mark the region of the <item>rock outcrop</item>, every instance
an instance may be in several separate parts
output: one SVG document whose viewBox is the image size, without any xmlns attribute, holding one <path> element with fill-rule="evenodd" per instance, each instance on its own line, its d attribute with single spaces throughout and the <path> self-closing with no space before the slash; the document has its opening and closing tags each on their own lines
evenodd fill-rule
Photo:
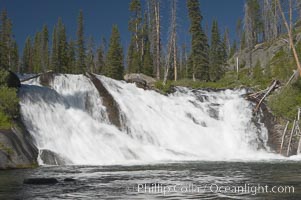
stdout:
<svg viewBox="0 0 301 200">
<path fill-rule="evenodd" d="M 16 121 L 11 129 L 7 130 L 0 130 L 0 169 L 21 168 L 27 168 L 37 166 L 38 149 L 36 147 L 33 142 L 33 140 L 28 132 L 22 122 Z"/>
<path fill-rule="evenodd" d="M 17 88 L 21 87 L 21 83 L 19 78 L 16 74 L 11 71 L 8 71 L 9 73 L 7 77 L 7 86 L 10 87 Z"/>
<path fill-rule="evenodd" d="M 137 86 L 138 87 L 145 89 L 150 89 L 154 88 L 154 86 L 156 81 L 157 80 L 151 77 L 140 73 L 141 74 L 136 74 L 132 73 L 134 74 L 127 74 L 124 76 L 124 80 L 127 82 L 131 83 L 135 83 Z"/>
<path fill-rule="evenodd" d="M 66 165 L 67 163 L 71 164 L 71 161 L 70 161 L 62 156 L 56 153 L 49 150 L 41 150 L 40 155 L 40 159 L 42 160 L 43 164 L 48 165 Z"/>
<path fill-rule="evenodd" d="M 51 83 L 54 79 L 55 77 L 55 73 L 51 71 L 44 73 L 39 76 L 40 84 L 44 86 L 49 87 Z"/>
<path fill-rule="evenodd" d="M 118 104 L 113 97 L 109 92 L 104 86 L 102 82 L 93 74 L 91 73 L 87 73 L 87 75 L 90 79 L 99 93 L 102 98 L 103 104 L 106 107 L 108 115 L 109 121 L 114 125 L 120 129 L 122 128 L 122 124 L 119 110 L 119 106 Z"/>
</svg>

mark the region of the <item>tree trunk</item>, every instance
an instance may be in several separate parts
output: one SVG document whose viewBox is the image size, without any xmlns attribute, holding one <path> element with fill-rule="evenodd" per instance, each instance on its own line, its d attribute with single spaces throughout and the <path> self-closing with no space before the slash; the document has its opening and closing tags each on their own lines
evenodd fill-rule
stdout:
<svg viewBox="0 0 301 200">
<path fill-rule="evenodd" d="M 294 57 L 297 64 L 297 67 L 299 71 L 299 75 L 301 76 L 301 66 L 297 52 L 295 48 L 295 46 L 293 40 L 292 31 L 289 26 L 284 13 L 282 9 L 282 8 L 281 4 L 279 0 L 277 0 L 277 2 L 279 9 L 280 12 L 284 23 L 287 30 L 290 44 L 291 49 L 292 47 Z"/>
</svg>

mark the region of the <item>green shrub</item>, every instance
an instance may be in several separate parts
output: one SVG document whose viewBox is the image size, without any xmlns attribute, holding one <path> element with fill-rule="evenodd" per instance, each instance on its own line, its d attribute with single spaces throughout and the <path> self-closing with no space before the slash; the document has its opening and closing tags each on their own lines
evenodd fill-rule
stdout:
<svg viewBox="0 0 301 200">
<path fill-rule="evenodd" d="M 3 86 L 7 86 L 7 84 L 9 73 L 8 71 L 0 68 L 0 85 Z"/>
<path fill-rule="evenodd" d="M 19 112 L 19 98 L 18 100 L 16 89 L 12 88 L 8 88 L 8 87 L 7 87 L 4 86 L 0 87 L 0 111 L 1 111 L 6 114 L 11 118 L 18 116 Z"/>
<path fill-rule="evenodd" d="M 0 112 L 0 129 L 7 129 L 11 128 L 11 121 L 7 115 L 1 111 Z"/>
<path fill-rule="evenodd" d="M 296 117 L 298 108 L 301 107 L 301 82 L 300 78 L 297 82 L 284 88 L 279 92 L 278 93 L 273 95 L 269 98 L 268 103 L 269 106 L 272 110 L 275 115 L 278 116 L 286 118 L 292 120 Z"/>
</svg>

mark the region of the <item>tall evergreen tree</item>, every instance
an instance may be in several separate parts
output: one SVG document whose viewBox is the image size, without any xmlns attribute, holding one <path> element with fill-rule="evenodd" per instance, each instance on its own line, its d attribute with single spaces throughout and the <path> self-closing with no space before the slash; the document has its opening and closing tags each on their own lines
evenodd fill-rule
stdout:
<svg viewBox="0 0 301 200">
<path fill-rule="evenodd" d="M 210 56 L 210 65 L 209 70 L 210 80 L 212 81 L 216 81 L 220 79 L 223 76 L 224 72 L 223 67 L 225 60 L 225 54 L 224 45 L 221 40 L 219 31 L 218 26 L 218 24 L 216 20 L 213 21 L 213 22 L 211 34 Z"/>
<path fill-rule="evenodd" d="M 49 34 L 48 30 L 47 25 L 45 25 L 43 26 L 42 35 L 42 59 L 41 57 L 42 63 L 42 70 L 45 71 L 49 69 Z"/>
<path fill-rule="evenodd" d="M 57 30 L 58 47 L 57 51 L 58 59 L 58 72 L 60 73 L 64 73 L 68 72 L 68 46 L 66 33 L 65 26 L 63 23 L 61 18 L 58 19 Z"/>
<path fill-rule="evenodd" d="M 69 42 L 68 49 L 68 69 L 67 73 L 75 73 L 76 59 L 76 44 L 74 40 L 70 40 Z"/>
<path fill-rule="evenodd" d="M 235 39 L 232 44 L 230 52 L 228 57 L 231 58 L 237 51 L 237 43 Z"/>
<path fill-rule="evenodd" d="M 128 53 L 128 71 L 131 73 L 137 73 L 141 72 L 142 64 L 142 54 L 141 47 L 142 49 L 141 40 L 141 31 L 142 33 L 141 27 L 142 21 L 141 8 L 141 4 L 140 0 L 132 0 L 130 4 L 130 8 L 129 9 L 131 13 L 131 17 L 129 23 L 129 30 L 131 33 L 131 43 L 129 47 Z"/>
<path fill-rule="evenodd" d="M 18 72 L 19 74 L 20 70 L 19 59 L 19 55 L 17 43 L 15 40 L 12 42 L 11 53 L 10 52 L 11 60 L 11 70 L 15 72 Z"/>
<path fill-rule="evenodd" d="M 96 65 L 96 69 L 95 73 L 102 74 L 104 74 L 105 70 L 105 54 L 104 45 L 102 44 L 97 50 L 97 56 Z"/>
<path fill-rule="evenodd" d="M 58 72 L 59 71 L 58 67 L 59 69 L 58 54 L 58 43 L 57 32 L 57 28 L 55 25 L 53 30 L 52 37 L 52 45 L 51 62 L 51 68 L 54 72 Z"/>
<path fill-rule="evenodd" d="M 143 20 L 142 35 L 141 39 L 142 41 L 142 49 L 141 47 L 142 53 L 142 73 L 151 76 L 153 75 L 153 67 L 154 69 L 153 62 L 153 56 L 151 50 L 151 44 L 149 36 L 150 35 L 150 31 L 148 21 L 148 16 L 146 13 Z"/>
<path fill-rule="evenodd" d="M 187 0 L 187 5 L 189 14 L 190 22 L 190 32 L 192 40 L 191 41 L 191 52 L 189 58 L 189 77 L 193 78 L 194 80 L 197 79 L 205 81 L 209 80 L 208 66 L 209 62 L 208 49 L 208 42 L 207 37 L 202 29 L 201 25 L 202 17 L 201 12 L 200 14 L 199 1 L 197 0 Z"/>
<path fill-rule="evenodd" d="M 12 66 L 11 58 L 12 49 L 14 41 L 12 34 L 12 23 L 10 19 L 8 17 L 6 9 L 1 12 L 0 31 L 0 68 L 5 69 L 10 69 Z"/>
<path fill-rule="evenodd" d="M 120 34 L 118 29 L 116 25 L 114 25 L 112 29 L 112 33 L 111 35 L 109 47 L 107 57 L 107 64 L 106 62 L 107 67 L 106 71 L 106 75 L 112 78 L 119 80 L 123 79 L 123 73 L 124 69 L 123 62 L 123 50 L 121 44 L 120 38 Z"/>
<path fill-rule="evenodd" d="M 80 10 L 78 20 L 77 38 L 77 66 L 76 73 L 81 73 L 85 72 L 86 68 L 85 61 L 85 56 L 86 58 L 85 51 L 84 34 L 84 25 L 83 12 L 84 11 Z"/>
<path fill-rule="evenodd" d="M 22 56 L 22 72 L 28 73 L 32 73 L 33 72 L 32 69 L 32 60 L 31 62 L 32 56 L 32 51 L 31 53 L 32 49 L 31 38 L 29 37 L 27 37 L 23 51 Z"/>
<path fill-rule="evenodd" d="M 93 37 L 91 36 L 88 41 L 87 47 L 88 53 L 87 51 L 86 62 L 87 70 L 93 73 L 95 73 L 96 69 L 95 68 L 95 58 L 94 60 L 95 54 L 95 45 Z"/>
<path fill-rule="evenodd" d="M 35 35 L 34 38 L 32 54 L 32 58 L 33 70 L 34 73 L 40 73 L 41 71 L 41 60 L 42 56 L 41 52 L 42 46 L 41 39 L 42 33 L 38 31 Z"/>
</svg>

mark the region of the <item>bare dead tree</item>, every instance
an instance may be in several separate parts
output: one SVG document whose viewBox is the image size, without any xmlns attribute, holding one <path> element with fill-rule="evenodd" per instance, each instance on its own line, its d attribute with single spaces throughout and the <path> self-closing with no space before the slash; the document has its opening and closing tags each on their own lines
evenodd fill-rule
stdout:
<svg viewBox="0 0 301 200">
<path fill-rule="evenodd" d="M 160 69 L 161 61 L 161 37 L 160 33 L 161 29 L 160 24 L 160 0 L 148 0 L 147 2 L 148 14 L 150 30 L 150 37 L 151 50 L 154 56 L 153 60 L 154 66 L 154 74 L 157 79 L 160 79 L 160 73 L 161 67 Z"/>
<path fill-rule="evenodd" d="M 269 41 L 276 38 L 278 35 L 277 36 L 277 31 L 278 17 L 277 10 L 273 9 L 273 5 L 276 9 L 277 8 L 274 2 L 273 1 L 275 0 L 264 0 L 263 9 L 263 18 L 264 28 L 265 40 L 268 41 Z"/>
<path fill-rule="evenodd" d="M 251 12 L 248 3 L 246 2 L 244 7 L 245 11 L 244 21 L 244 25 L 246 40 L 247 47 L 249 51 L 250 68 L 251 66 L 252 68 L 252 49 L 254 45 L 254 40 L 255 40 L 253 32 L 254 32 L 252 24 L 253 24 L 253 22 L 251 16 Z"/>
<path fill-rule="evenodd" d="M 169 74 L 169 70 L 172 66 L 174 70 L 174 80 L 177 81 L 177 57 L 177 29 L 176 14 L 177 0 L 171 0 L 171 20 L 170 35 L 168 45 L 167 58 L 165 66 L 164 80 L 163 82 L 165 85 Z M 170 60 L 173 59 L 172 61 Z"/>
<path fill-rule="evenodd" d="M 290 29 L 290 27 L 287 21 L 280 2 L 279 0 L 276 0 L 277 2 L 278 7 L 282 17 L 283 21 L 284 24 L 287 30 L 288 35 L 290 44 L 290 46 L 292 49 L 293 53 L 297 66 L 297 67 L 299 71 L 299 75 L 301 76 L 301 66 L 299 58 L 294 44 L 292 33 L 292 29 Z"/>
<path fill-rule="evenodd" d="M 177 22 L 176 18 L 177 12 L 177 0 L 172 0 L 172 35 L 173 53 L 173 60 L 174 76 L 174 80 L 177 81 L 177 70 L 178 72 L 177 67 L 177 61 L 178 57 L 177 56 Z"/>
<path fill-rule="evenodd" d="M 156 76 L 157 79 L 160 79 L 160 60 L 161 54 L 160 52 L 161 48 L 160 31 L 160 0 L 154 0 L 153 7 L 154 5 L 154 11 L 155 19 L 154 23 L 155 33 L 154 35 L 155 39 L 154 38 L 155 43 L 155 47 L 156 51 L 155 56 Z"/>
<path fill-rule="evenodd" d="M 225 28 L 224 37 L 224 43 L 226 48 L 226 52 L 228 56 L 229 55 L 231 50 L 231 45 L 229 37 L 229 29 L 227 28 Z"/>
</svg>

